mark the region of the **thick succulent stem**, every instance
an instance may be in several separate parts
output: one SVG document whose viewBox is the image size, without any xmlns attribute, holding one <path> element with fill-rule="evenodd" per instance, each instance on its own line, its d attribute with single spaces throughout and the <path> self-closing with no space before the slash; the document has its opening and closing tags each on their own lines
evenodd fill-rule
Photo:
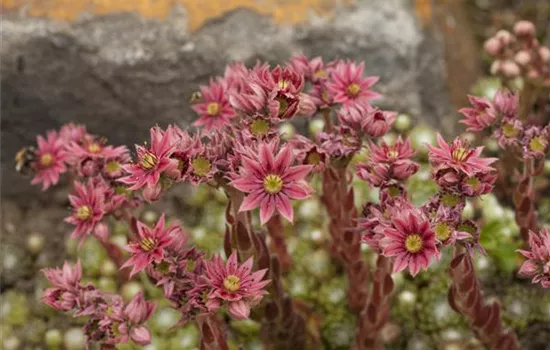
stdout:
<svg viewBox="0 0 550 350">
<path fill-rule="evenodd" d="M 376 271 L 374 272 L 372 290 L 370 297 L 358 320 L 354 349 L 359 350 L 383 349 L 384 345 L 381 338 L 381 332 L 389 319 L 391 295 L 393 290 L 394 284 L 391 276 L 392 268 L 392 264 L 389 258 L 379 255 L 377 261 Z"/>
<path fill-rule="evenodd" d="M 304 318 L 296 309 L 293 301 L 289 295 L 284 291 L 279 258 L 279 254 L 270 254 L 265 241 L 265 235 L 260 234 L 253 231 L 250 216 L 245 213 L 239 213 L 238 209 L 244 196 L 240 191 L 228 191 L 230 203 L 226 212 L 227 224 L 224 246 L 226 254 L 230 254 L 233 249 L 237 250 L 241 259 L 253 257 L 257 269 L 268 268 L 268 277 L 271 281 L 269 293 L 269 300 L 266 304 L 262 325 L 262 338 L 267 349 L 304 348 L 307 339 L 306 332 L 306 323 Z M 270 221 L 271 229 L 281 231 L 272 234 L 282 235 L 282 224 L 279 217 L 279 222 Z M 252 314 L 253 319 L 261 320 L 261 314 Z M 272 246 L 276 252 L 277 246 Z"/>
<path fill-rule="evenodd" d="M 357 212 L 354 206 L 354 195 L 353 188 L 350 186 L 346 166 L 336 169 L 330 168 L 325 171 L 323 178 L 323 190 L 322 199 L 330 218 L 329 229 L 332 239 L 331 253 L 334 257 L 342 262 L 349 280 L 348 299 L 348 303 L 353 312 L 360 313 L 365 306 L 368 294 L 368 287 L 369 273 L 367 264 L 362 260 L 361 251 L 361 243 L 360 236 L 355 229 L 356 224 Z"/>
<path fill-rule="evenodd" d="M 537 232 L 538 230 L 537 215 L 535 205 L 535 194 L 533 186 L 534 176 L 539 175 L 543 168 L 537 169 L 536 163 L 534 159 L 525 159 L 522 176 L 514 192 L 515 219 L 520 229 L 520 233 L 524 243 L 527 244 L 529 235 L 529 231 Z"/>
<path fill-rule="evenodd" d="M 499 304 L 495 301 L 489 302 L 484 299 L 480 284 L 476 276 L 471 257 L 468 253 L 464 253 L 462 249 L 456 248 L 454 258 L 450 264 L 450 275 L 452 280 L 452 284 L 449 290 L 448 299 L 450 306 L 458 313 L 464 316 L 471 328 L 477 338 L 490 349 L 499 350 L 516 350 L 521 348 L 516 335 L 512 329 L 505 329 L 501 319 L 501 309 Z"/>
<path fill-rule="evenodd" d="M 225 332 L 223 329 L 223 324 L 220 322 L 215 314 L 208 314 L 210 315 L 197 316 L 196 321 L 200 334 L 200 350 L 228 350 L 229 347 L 226 341 L 226 337 Z"/>
<path fill-rule="evenodd" d="M 271 250 L 275 252 L 279 259 L 283 272 L 286 272 L 290 270 L 291 262 L 291 257 L 288 251 L 284 233 L 284 229 L 281 218 L 280 214 L 275 214 L 266 224 L 268 233 L 271 239 L 269 246 Z"/>
</svg>

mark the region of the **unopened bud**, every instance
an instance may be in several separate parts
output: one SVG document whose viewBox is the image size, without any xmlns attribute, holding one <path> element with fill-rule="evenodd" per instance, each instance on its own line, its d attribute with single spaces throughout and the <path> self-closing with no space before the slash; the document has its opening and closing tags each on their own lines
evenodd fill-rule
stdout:
<svg viewBox="0 0 550 350">
<path fill-rule="evenodd" d="M 503 63 L 501 67 L 501 68 L 503 75 L 509 78 L 513 78 L 518 76 L 520 73 L 520 68 L 515 62 L 508 60 L 504 62 Z"/>
<path fill-rule="evenodd" d="M 484 42 L 484 50 L 491 55 L 494 56 L 498 55 L 502 48 L 502 46 L 501 41 L 494 37 L 491 38 Z"/>
<path fill-rule="evenodd" d="M 493 75 L 497 75 L 500 73 L 501 69 L 502 61 L 500 60 L 495 60 L 491 65 L 490 69 L 490 73 Z"/>
<path fill-rule="evenodd" d="M 514 59 L 519 65 L 524 66 L 528 64 L 531 60 L 531 56 L 530 53 L 524 50 L 520 50 L 514 57 Z"/>
<path fill-rule="evenodd" d="M 511 33 L 505 30 L 500 30 L 500 31 L 496 33 L 495 38 L 496 38 L 500 41 L 502 45 L 507 46 L 511 44 L 514 40 L 515 39 Z"/>
<path fill-rule="evenodd" d="M 523 20 L 518 22 L 514 25 L 514 32 L 517 36 L 528 37 L 534 37 L 535 35 L 535 27 L 533 23 L 532 22 Z"/>
<path fill-rule="evenodd" d="M 550 61 L 550 50 L 548 47 L 544 46 L 543 46 L 539 48 L 538 52 L 540 56 L 542 61 L 546 63 Z"/>
</svg>

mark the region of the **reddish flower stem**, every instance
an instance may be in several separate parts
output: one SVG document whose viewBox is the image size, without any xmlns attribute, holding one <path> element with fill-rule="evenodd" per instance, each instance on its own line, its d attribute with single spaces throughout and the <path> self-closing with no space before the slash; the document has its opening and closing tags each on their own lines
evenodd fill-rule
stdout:
<svg viewBox="0 0 550 350">
<path fill-rule="evenodd" d="M 288 252 L 287 246 L 284 234 L 284 229 L 280 214 L 275 214 L 266 224 L 268 233 L 269 233 L 271 240 L 269 245 L 270 249 L 274 251 L 277 255 L 279 259 L 283 272 L 289 271 L 291 266 L 291 257 Z"/>
<path fill-rule="evenodd" d="M 228 350 L 229 348 L 226 339 L 225 331 L 221 322 L 220 322 L 215 314 L 205 315 L 197 316 L 196 321 L 200 334 L 200 350 Z"/>
<path fill-rule="evenodd" d="M 266 304 L 263 320 L 259 314 L 252 313 L 251 317 L 262 322 L 262 338 L 266 349 L 304 348 L 307 339 L 306 332 L 306 324 L 303 316 L 297 312 L 292 299 L 285 291 L 283 287 L 281 272 L 281 265 L 278 254 L 270 254 L 266 244 L 264 236 L 253 231 L 249 213 L 239 213 L 238 209 L 244 197 L 243 193 L 228 187 L 227 192 L 231 202 L 226 213 L 228 226 L 225 237 L 225 252 L 229 255 L 233 248 L 237 250 L 242 260 L 254 256 L 255 265 L 257 269 L 268 268 L 270 282 L 269 289 L 269 300 Z M 273 229 L 283 230 L 278 214 L 279 223 L 270 221 Z M 277 229 L 276 225 L 281 225 Z"/>
<path fill-rule="evenodd" d="M 329 229 L 332 239 L 331 252 L 334 257 L 342 262 L 346 271 L 349 283 L 348 294 L 348 303 L 351 309 L 358 314 L 365 306 L 368 294 L 368 288 L 369 272 L 367 264 L 362 260 L 360 235 L 354 229 L 356 225 L 357 212 L 354 206 L 354 194 L 353 189 L 349 184 L 347 171 L 347 167 L 344 166 L 338 169 L 330 168 L 326 170 L 323 175 L 323 189 L 322 200 L 328 212 L 330 218 Z"/>
<path fill-rule="evenodd" d="M 524 162 L 522 176 L 516 188 L 513 196 L 515 208 L 515 219 L 520 229 L 521 237 L 525 245 L 528 243 L 529 231 L 538 232 L 539 227 L 537 221 L 537 215 L 535 205 L 535 194 L 533 186 L 534 176 L 538 175 L 543 169 L 536 169 L 535 160 L 533 159 L 526 159 Z"/>
<path fill-rule="evenodd" d="M 501 350 L 516 350 L 521 348 L 516 335 L 512 329 L 505 329 L 501 319 L 501 310 L 500 306 L 496 301 L 488 302 L 484 299 L 480 284 L 475 274 L 472 258 L 468 253 L 464 253 L 462 248 L 455 248 L 454 258 L 450 264 L 450 275 L 452 280 L 452 284 L 449 290 L 448 299 L 450 306 L 458 313 L 465 317 L 472 330 L 477 338 L 490 349 Z"/>
<path fill-rule="evenodd" d="M 391 296 L 394 285 L 391 275 L 392 269 L 392 264 L 389 258 L 379 255 L 377 261 L 376 271 L 374 273 L 372 291 L 369 299 L 358 320 L 354 349 L 361 350 L 380 349 L 384 349 L 384 345 L 380 335 L 389 318 Z"/>
</svg>

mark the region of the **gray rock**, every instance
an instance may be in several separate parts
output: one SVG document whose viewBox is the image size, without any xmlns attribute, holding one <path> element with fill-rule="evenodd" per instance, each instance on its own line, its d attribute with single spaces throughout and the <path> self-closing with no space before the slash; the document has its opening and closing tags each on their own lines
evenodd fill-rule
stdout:
<svg viewBox="0 0 550 350">
<path fill-rule="evenodd" d="M 207 82 L 210 76 L 222 73 L 225 65 L 233 60 L 242 60 L 251 64 L 260 59 L 276 63 L 286 60 L 292 53 L 301 52 L 309 56 L 320 55 L 327 59 L 338 57 L 365 60 L 367 73 L 382 77 L 376 88 L 386 96 L 382 106 L 420 117 L 434 126 L 443 127 L 441 119 L 451 113 L 446 88 L 442 41 L 433 33 L 423 31 L 416 22 L 413 10 L 407 0 L 363 1 L 355 7 L 339 9 L 333 19 L 311 18 L 309 23 L 293 26 L 274 24 L 271 18 L 246 10 L 238 10 L 209 22 L 199 31 L 192 33 L 187 30 L 186 13 L 176 8 L 166 21 L 147 20 L 132 14 L 93 16 L 69 23 L 55 22 L 51 20 L 12 14 L 3 16 L 1 57 L 2 119 L 2 195 L 24 198 L 24 194 L 38 195 L 38 188 L 33 189 L 13 171 L 10 162 L 15 152 L 21 147 L 34 142 L 35 135 L 70 121 L 86 124 L 92 132 L 106 136 L 114 143 L 130 144 L 144 140 L 150 126 L 157 123 L 162 126 L 172 123 L 187 124 L 195 117 L 188 106 L 188 99 L 201 83 Z"/>
</svg>

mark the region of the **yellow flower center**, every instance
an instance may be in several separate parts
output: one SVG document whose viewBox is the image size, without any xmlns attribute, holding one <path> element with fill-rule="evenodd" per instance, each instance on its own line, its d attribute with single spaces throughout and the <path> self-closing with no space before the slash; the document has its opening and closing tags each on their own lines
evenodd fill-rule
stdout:
<svg viewBox="0 0 550 350">
<path fill-rule="evenodd" d="M 276 99 L 279 103 L 279 116 L 280 116 L 286 112 L 288 108 L 288 104 L 287 100 L 281 97 L 277 97 Z"/>
<path fill-rule="evenodd" d="M 479 179 L 476 177 L 470 177 L 464 182 L 469 185 L 475 190 L 478 188 L 481 183 Z"/>
<path fill-rule="evenodd" d="M 207 105 L 207 113 L 211 116 L 216 116 L 219 114 L 220 110 L 220 104 L 216 102 L 212 102 Z"/>
<path fill-rule="evenodd" d="M 91 153 L 99 153 L 101 150 L 101 146 L 97 143 L 95 142 L 88 145 L 88 151 Z"/>
<path fill-rule="evenodd" d="M 225 289 L 230 292 L 235 292 L 239 290 L 240 288 L 240 278 L 234 275 L 229 275 L 224 279 L 223 284 Z"/>
<path fill-rule="evenodd" d="M 264 188 L 268 193 L 273 194 L 280 192 L 283 186 L 283 181 L 281 177 L 279 175 L 269 174 L 264 179 L 264 183 L 263 181 Z"/>
<path fill-rule="evenodd" d="M 40 158 L 40 165 L 44 167 L 48 167 L 52 165 L 54 161 L 54 158 L 52 154 L 50 153 L 44 153 Z"/>
<path fill-rule="evenodd" d="M 326 78 L 328 75 L 328 73 L 324 70 L 321 69 L 321 70 L 316 71 L 313 76 L 316 78 Z"/>
<path fill-rule="evenodd" d="M 356 83 L 352 83 L 347 87 L 347 91 L 350 96 L 355 97 L 359 94 L 360 90 L 360 85 Z"/>
<path fill-rule="evenodd" d="M 413 254 L 418 252 L 422 249 L 423 243 L 422 238 L 417 234 L 411 234 L 406 238 L 405 243 L 405 247 L 408 252 L 413 253 Z"/>
<path fill-rule="evenodd" d="M 290 85 L 290 81 L 286 80 L 282 80 L 278 82 L 278 85 L 280 89 L 285 89 Z"/>
<path fill-rule="evenodd" d="M 455 161 L 460 162 L 462 162 L 466 160 L 469 154 L 469 152 L 466 148 L 462 147 L 459 147 L 452 151 L 452 157 Z"/>
<path fill-rule="evenodd" d="M 314 151 L 308 154 L 306 158 L 306 163 L 309 164 L 317 165 L 321 163 L 321 157 L 319 153 Z"/>
<path fill-rule="evenodd" d="M 156 241 L 153 239 L 149 237 L 145 237 L 147 238 L 143 238 L 140 243 L 140 247 L 146 252 L 149 252 L 154 249 L 156 245 Z"/>
<path fill-rule="evenodd" d="M 529 146 L 531 150 L 531 151 L 538 152 L 545 152 L 546 148 L 546 144 L 544 140 L 541 136 L 536 136 L 529 141 Z"/>
<path fill-rule="evenodd" d="M 442 242 L 446 241 L 450 236 L 452 232 L 451 229 L 448 224 L 447 224 L 443 222 L 439 222 L 441 223 L 437 223 L 434 230 L 436 234 L 437 239 L 441 241 Z"/>
<path fill-rule="evenodd" d="M 511 124 L 507 124 L 502 127 L 502 131 L 505 137 L 510 138 L 514 137 L 518 135 L 520 131 L 519 129 L 515 128 L 515 126 Z"/>
<path fill-rule="evenodd" d="M 92 210 L 89 206 L 85 205 L 79 207 L 76 212 L 76 216 L 78 219 L 83 221 L 86 220 L 90 219 L 92 215 Z"/>
<path fill-rule="evenodd" d="M 446 193 L 442 195 L 441 200 L 444 205 L 448 207 L 453 207 L 459 204 L 460 202 L 460 197 L 453 195 L 449 193 Z"/>
<path fill-rule="evenodd" d="M 397 158 L 399 156 L 399 152 L 398 151 L 394 149 L 390 149 L 389 151 L 388 149 L 387 156 L 388 158 L 393 159 Z"/>
<path fill-rule="evenodd" d="M 396 197 L 401 195 L 402 193 L 402 189 L 396 186 L 390 186 L 388 189 L 388 194 L 392 197 Z"/>
<path fill-rule="evenodd" d="M 191 166 L 193 170 L 193 174 L 197 176 L 206 176 L 210 171 L 212 166 L 210 161 L 204 157 L 197 157 L 191 161 Z"/>
<path fill-rule="evenodd" d="M 251 133 L 255 136 L 259 137 L 267 134 L 270 128 L 270 125 L 266 120 L 262 119 L 256 119 L 251 123 L 250 128 Z"/>
<path fill-rule="evenodd" d="M 117 161 L 116 160 L 112 160 L 108 162 L 107 161 L 106 168 L 107 172 L 112 173 L 117 171 L 121 168 L 121 164 Z"/>
<path fill-rule="evenodd" d="M 157 163 L 158 159 L 154 154 L 150 153 L 146 153 L 142 158 L 140 164 L 142 168 L 148 170 L 148 169 L 152 169 Z"/>
</svg>

